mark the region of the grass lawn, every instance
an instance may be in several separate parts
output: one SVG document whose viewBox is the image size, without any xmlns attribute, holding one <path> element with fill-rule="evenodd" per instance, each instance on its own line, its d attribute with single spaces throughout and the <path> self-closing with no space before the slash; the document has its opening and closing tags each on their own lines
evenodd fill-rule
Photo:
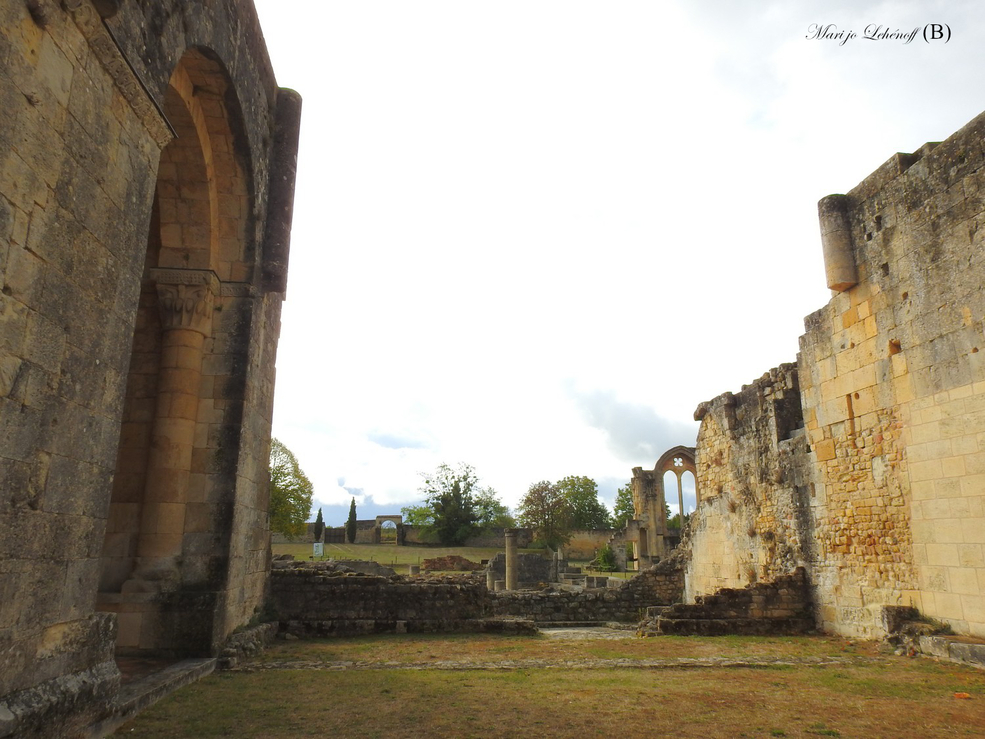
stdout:
<svg viewBox="0 0 985 739">
<path fill-rule="evenodd" d="M 399 573 L 406 574 L 407 565 L 419 565 L 423 560 L 441 556 L 458 555 L 478 563 L 485 559 L 491 559 L 502 550 L 494 548 L 438 547 L 428 547 L 361 544 L 324 544 L 325 559 L 344 559 L 367 560 L 390 566 L 396 565 Z M 272 554 L 293 554 L 297 560 L 308 559 L 312 554 L 312 544 L 273 544 Z M 525 551 L 538 552 L 540 550 L 521 550 Z"/>
<path fill-rule="evenodd" d="M 396 546 L 392 544 L 324 544 L 325 559 L 346 559 L 369 560 L 393 567 L 398 574 L 407 574 L 407 565 L 418 565 L 426 559 L 452 555 L 457 555 L 478 563 L 485 559 L 491 559 L 504 549 L 498 548 Z M 272 554 L 290 554 L 300 560 L 306 560 L 312 556 L 312 544 L 272 544 Z M 543 554 L 543 549 L 520 549 L 522 553 Z M 631 577 L 634 573 L 611 573 L 616 577 Z M 584 567 L 587 563 L 574 561 L 569 564 Z"/>
<path fill-rule="evenodd" d="M 389 635 L 348 639 L 278 643 L 245 671 L 216 674 L 174 694 L 119 730 L 118 735 L 132 737 L 516 737 L 886 737 L 981 737 L 985 732 L 985 672 L 922 658 L 908 659 L 879 653 L 875 645 L 825 637 L 752 638 L 748 637 L 703 638 L 691 637 L 561 640 L 545 637 L 503 637 L 484 635 Z M 641 660 L 682 660 L 662 669 L 632 667 Z M 719 658 L 714 666 L 686 666 L 694 658 Z M 766 661 L 758 667 L 727 665 L 737 659 Z M 446 661 L 459 663 L 455 669 L 420 669 Z M 838 660 L 838 664 L 811 664 L 818 660 Z M 954 693 L 969 693 L 970 699 L 957 699 Z M 533 660 L 543 660 L 543 666 L 529 667 Z"/>
</svg>

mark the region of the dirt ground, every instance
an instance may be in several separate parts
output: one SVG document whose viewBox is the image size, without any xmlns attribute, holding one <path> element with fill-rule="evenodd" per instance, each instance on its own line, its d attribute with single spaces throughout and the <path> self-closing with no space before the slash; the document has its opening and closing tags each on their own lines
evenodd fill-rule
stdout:
<svg viewBox="0 0 985 739">
<path fill-rule="evenodd" d="M 490 635 L 396 635 L 278 643 L 258 658 L 179 691 L 119 730 L 117 735 L 136 737 L 295 737 L 300 736 L 383 737 L 401 735 L 436 737 L 603 737 L 620 736 L 663 737 L 985 737 L 985 671 L 924 658 L 898 657 L 876 644 L 829 637 L 678 637 L 636 638 L 633 632 L 602 629 L 549 629 L 534 637 L 505 637 Z"/>
</svg>

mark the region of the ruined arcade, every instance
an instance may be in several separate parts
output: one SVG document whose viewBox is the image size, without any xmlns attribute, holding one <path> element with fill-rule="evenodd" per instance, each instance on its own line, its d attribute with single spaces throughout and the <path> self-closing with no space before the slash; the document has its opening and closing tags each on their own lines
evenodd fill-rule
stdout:
<svg viewBox="0 0 985 739">
<path fill-rule="evenodd" d="M 0 734 L 72 736 L 105 714 L 120 684 L 113 653 L 213 656 L 233 630 L 253 618 L 264 596 L 269 568 L 267 463 L 279 317 L 286 284 L 300 96 L 276 85 L 252 3 L 2 0 L 0 15 L 0 423 Z"/>
</svg>

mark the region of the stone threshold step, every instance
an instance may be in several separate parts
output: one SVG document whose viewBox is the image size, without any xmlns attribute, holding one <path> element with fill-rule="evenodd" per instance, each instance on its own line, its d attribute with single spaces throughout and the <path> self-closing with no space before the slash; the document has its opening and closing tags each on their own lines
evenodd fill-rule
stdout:
<svg viewBox="0 0 985 739">
<path fill-rule="evenodd" d="M 607 621 L 536 621 L 537 625 L 539 629 L 564 628 L 605 628 L 627 630 L 636 630 L 636 623 L 627 623 Z"/>
<path fill-rule="evenodd" d="M 133 681 L 122 686 L 115 702 L 111 716 L 90 729 L 90 735 L 98 737 L 108 735 L 141 712 L 175 691 L 212 673 L 216 669 L 217 658 L 205 658 L 183 660 Z"/>
<path fill-rule="evenodd" d="M 985 669 L 985 644 L 965 638 L 945 635 L 938 635 L 934 636 L 919 636 L 920 652 L 951 661 L 968 664 Z"/>
</svg>

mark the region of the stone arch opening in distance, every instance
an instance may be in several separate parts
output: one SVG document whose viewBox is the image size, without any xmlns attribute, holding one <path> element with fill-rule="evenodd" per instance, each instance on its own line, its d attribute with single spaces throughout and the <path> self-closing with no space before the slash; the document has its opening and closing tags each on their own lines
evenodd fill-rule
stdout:
<svg viewBox="0 0 985 739">
<path fill-rule="evenodd" d="M 385 520 L 380 523 L 380 544 L 397 544 L 397 524 L 391 520 Z"/>
<path fill-rule="evenodd" d="M 696 469 L 694 457 L 694 448 L 678 446 L 669 450 L 662 455 L 653 470 L 664 486 L 664 494 L 675 490 L 667 491 L 666 480 L 673 480 L 677 495 L 677 508 L 680 513 L 682 525 L 685 511 L 683 491 L 683 475 L 688 471 L 696 480 Z M 695 493 L 697 501 L 697 491 Z"/>
<path fill-rule="evenodd" d="M 254 219 L 242 145 L 238 146 L 230 118 L 229 78 L 222 66 L 200 50 L 188 50 L 175 68 L 164 94 L 164 112 L 176 137 L 161 151 L 132 346 L 114 482 L 101 562 L 98 609 L 118 612 L 118 649 L 175 653 L 206 653 L 222 625 L 215 623 L 229 558 L 229 544 L 238 437 L 229 433 L 236 406 L 235 355 L 227 322 L 222 320 L 223 296 L 236 294 L 255 281 L 255 239 L 249 229 Z"/>
</svg>

